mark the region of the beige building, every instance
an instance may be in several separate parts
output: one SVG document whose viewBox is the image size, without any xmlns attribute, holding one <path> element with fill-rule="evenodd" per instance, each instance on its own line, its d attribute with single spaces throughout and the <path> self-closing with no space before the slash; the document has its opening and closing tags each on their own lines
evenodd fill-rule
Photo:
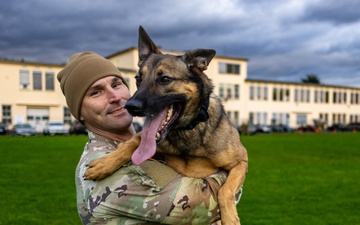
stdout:
<svg viewBox="0 0 360 225">
<path fill-rule="evenodd" d="M 324 122 L 326 124 L 360 122 L 360 88 L 356 88 L 328 85 L 312 85 L 300 83 L 257 80 L 247 78 L 247 59 L 217 56 L 213 59 L 205 73 L 211 78 L 215 86 L 214 92 L 222 98 L 227 113 L 235 125 L 246 123 L 266 125 L 279 124 L 285 124 L 295 128 L 305 124 L 313 125 L 315 120 Z M 0 60 L 0 113 L 2 122 L 9 124 L 9 128 L 16 123 L 29 123 L 41 133 L 46 121 L 62 121 L 69 124 L 73 119 L 70 114 L 56 77 L 57 73 L 62 69 L 64 65 L 12 61 L 6 60 Z M 135 93 L 136 87 L 134 77 L 136 73 L 138 56 L 137 48 L 132 47 L 106 57 L 117 66 L 128 82 L 131 93 Z M 174 54 L 182 54 L 178 52 L 170 52 Z M 141 122 L 142 118 L 135 118 Z"/>
</svg>

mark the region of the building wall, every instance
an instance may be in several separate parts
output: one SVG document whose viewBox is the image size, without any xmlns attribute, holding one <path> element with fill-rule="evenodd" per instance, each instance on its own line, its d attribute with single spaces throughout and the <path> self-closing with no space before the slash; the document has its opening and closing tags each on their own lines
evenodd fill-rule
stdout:
<svg viewBox="0 0 360 225">
<path fill-rule="evenodd" d="M 265 124 L 270 125 L 272 122 L 276 124 L 287 124 L 294 128 L 302 125 L 313 125 L 315 120 L 322 121 L 327 125 L 331 125 L 337 123 L 341 123 L 346 124 L 350 122 L 360 122 L 360 89 L 354 88 L 338 87 L 334 86 L 284 83 L 269 82 L 261 81 L 253 81 L 249 80 L 246 82 L 249 90 L 249 94 L 252 92 L 253 97 L 248 99 L 248 109 L 249 113 L 253 113 L 254 119 L 253 124 Z M 265 86 L 267 89 L 267 97 L 265 100 L 263 95 Z M 306 118 L 301 119 L 304 114 Z M 334 92 L 336 96 L 334 100 Z M 267 120 L 263 118 L 267 116 Z"/>
<path fill-rule="evenodd" d="M 275 124 L 286 124 L 295 128 L 301 125 L 313 125 L 314 120 L 322 120 L 328 125 L 339 123 L 360 122 L 360 88 L 355 88 L 326 85 L 313 85 L 298 83 L 269 81 L 248 79 L 247 70 L 247 59 L 215 56 L 205 72 L 214 83 L 214 93 L 221 97 L 225 110 L 235 125 L 246 123 L 270 125 Z M 10 121 L 10 127 L 19 122 L 31 122 L 40 132 L 43 121 L 54 120 L 69 122 L 73 120 L 68 111 L 65 100 L 56 77 L 57 73 L 62 69 L 64 65 L 56 65 L 36 63 L 5 61 L 0 61 L 0 114 L 3 122 Z M 136 91 L 135 76 L 137 69 L 138 52 L 136 48 L 130 48 L 121 52 L 115 53 L 107 58 L 118 67 L 129 84 L 131 95 Z M 49 72 L 54 74 L 53 80 L 54 90 L 46 90 L 46 74 Z M 20 71 L 28 71 L 29 78 L 27 87 L 21 86 Z M 40 90 L 35 90 L 34 76 L 41 77 L 42 83 Z M 11 113 L 10 120 L 7 114 L 9 105 Z M 143 118 L 135 118 L 135 121 L 143 122 Z M 325 93 L 328 93 L 328 102 L 325 102 Z M 183 53 L 163 51 L 166 53 L 181 54 Z M 298 99 L 295 100 L 296 91 Z M 336 99 L 334 103 L 334 92 Z"/>
<path fill-rule="evenodd" d="M 66 107 L 66 103 L 61 92 L 60 87 L 56 79 L 56 75 L 60 70 L 63 67 L 59 65 L 50 65 L 33 63 L 0 61 L 0 113 L 4 122 L 10 122 L 10 126 L 18 123 L 29 122 L 40 131 L 44 123 L 49 120 L 56 120 L 63 121 L 64 107 Z M 7 107 L 11 107 L 11 118 L 4 117 L 3 110 L 7 111 Z M 52 75 L 52 81 L 47 83 L 45 74 Z M 28 71 L 28 76 L 24 80 L 24 75 L 19 75 L 21 71 Z M 38 77 L 38 82 L 34 81 L 34 76 Z M 23 79 L 19 78 L 23 76 Z"/>
</svg>

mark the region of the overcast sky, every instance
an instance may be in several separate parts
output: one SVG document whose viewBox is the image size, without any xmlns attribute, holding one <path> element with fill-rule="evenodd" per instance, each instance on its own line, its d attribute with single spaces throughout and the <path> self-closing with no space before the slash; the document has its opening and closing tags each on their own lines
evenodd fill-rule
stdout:
<svg viewBox="0 0 360 225">
<path fill-rule="evenodd" d="M 324 84 L 360 87 L 360 0 L 192 0 L 173 1 L 169 0 L 121 0 L 10 0 L 0 2 L 0 58 L 63 64 L 74 52 L 90 50 L 106 56 L 130 47 L 137 46 L 137 34 L 139 25 L 143 26 L 155 42 L 164 49 L 182 51 L 197 48 L 211 48 L 217 50 L 217 55 L 244 58 L 248 58 L 248 78 L 298 82 L 308 74 L 316 74 Z"/>
</svg>

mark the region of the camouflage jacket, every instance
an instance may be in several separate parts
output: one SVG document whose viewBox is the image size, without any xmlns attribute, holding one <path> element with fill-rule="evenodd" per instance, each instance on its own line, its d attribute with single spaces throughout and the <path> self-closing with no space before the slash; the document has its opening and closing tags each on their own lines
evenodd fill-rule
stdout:
<svg viewBox="0 0 360 225">
<path fill-rule="evenodd" d="M 145 171 L 141 166 L 137 166 L 129 162 L 127 163 L 112 175 L 101 181 L 88 181 L 83 179 L 83 174 L 87 168 L 86 165 L 92 160 L 100 157 L 116 149 L 118 143 L 112 140 L 107 139 L 89 132 L 89 139 L 76 169 L 76 180 L 77 202 L 78 212 L 83 224 L 114 224 L 118 225 L 123 224 L 210 224 L 220 219 L 220 215 L 217 200 L 217 192 L 226 179 L 227 172 L 221 171 L 206 178 L 199 179 L 183 177 L 179 173 L 169 182 L 162 186 L 157 184 Z M 165 172 L 171 168 L 166 167 Z"/>
</svg>

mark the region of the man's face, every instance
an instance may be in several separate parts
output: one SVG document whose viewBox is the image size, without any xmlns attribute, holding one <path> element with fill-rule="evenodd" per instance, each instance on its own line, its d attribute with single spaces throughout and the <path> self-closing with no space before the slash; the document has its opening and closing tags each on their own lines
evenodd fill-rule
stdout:
<svg viewBox="0 0 360 225">
<path fill-rule="evenodd" d="M 118 76 L 109 76 L 98 80 L 90 87 L 86 93 L 82 102 L 80 119 L 84 121 L 85 124 L 90 131 L 97 131 L 100 133 L 104 132 L 117 133 L 127 130 L 132 122 L 132 117 L 125 108 L 125 104 L 130 97 L 130 93 L 127 87 Z"/>
</svg>

